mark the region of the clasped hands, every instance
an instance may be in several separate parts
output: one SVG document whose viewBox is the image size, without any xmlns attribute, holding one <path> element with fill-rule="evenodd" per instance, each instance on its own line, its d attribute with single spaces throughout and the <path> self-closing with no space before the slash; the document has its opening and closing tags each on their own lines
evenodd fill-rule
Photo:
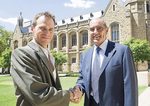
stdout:
<svg viewBox="0 0 150 106">
<path fill-rule="evenodd" d="M 82 92 L 78 86 L 73 87 L 75 88 L 70 89 L 70 101 L 74 103 L 79 103 L 82 97 Z"/>
</svg>

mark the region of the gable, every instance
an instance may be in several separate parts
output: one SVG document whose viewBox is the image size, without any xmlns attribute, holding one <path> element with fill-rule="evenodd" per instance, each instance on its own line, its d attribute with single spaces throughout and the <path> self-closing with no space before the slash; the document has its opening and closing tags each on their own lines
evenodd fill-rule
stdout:
<svg viewBox="0 0 150 106">
<path fill-rule="evenodd" d="M 105 10 L 104 15 L 104 16 L 108 13 L 109 14 L 116 11 L 116 12 L 120 13 L 118 12 L 122 9 L 125 9 L 126 0 L 110 0 L 110 1 Z"/>
</svg>

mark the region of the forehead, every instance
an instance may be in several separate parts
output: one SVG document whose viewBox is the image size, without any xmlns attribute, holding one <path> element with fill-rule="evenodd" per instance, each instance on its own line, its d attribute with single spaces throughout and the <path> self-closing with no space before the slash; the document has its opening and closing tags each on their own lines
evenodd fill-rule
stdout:
<svg viewBox="0 0 150 106">
<path fill-rule="evenodd" d="M 44 16 L 40 16 L 37 20 L 37 24 L 44 23 L 54 23 L 52 18 L 48 17 L 47 17 L 43 15 Z"/>
<path fill-rule="evenodd" d="M 99 26 L 103 27 L 105 23 L 102 19 L 93 19 L 92 21 L 91 19 L 90 26 L 90 27 Z"/>
</svg>

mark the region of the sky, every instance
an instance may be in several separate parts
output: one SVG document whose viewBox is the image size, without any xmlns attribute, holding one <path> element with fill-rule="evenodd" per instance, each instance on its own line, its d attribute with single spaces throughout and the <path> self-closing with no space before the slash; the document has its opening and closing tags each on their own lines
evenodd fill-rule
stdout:
<svg viewBox="0 0 150 106">
<path fill-rule="evenodd" d="M 17 23 L 17 20 L 20 14 L 21 11 L 23 16 L 24 22 L 27 21 L 32 20 L 35 14 L 36 14 L 43 11 L 49 11 L 56 16 L 56 21 L 60 21 L 60 20 L 69 18 L 70 17 L 74 17 L 86 14 L 93 12 L 102 11 L 100 10 L 105 10 L 110 0 L 3 0 L 1 1 L 0 12 L 0 26 L 4 27 L 6 30 L 10 31 L 14 31 L 15 27 Z"/>
</svg>

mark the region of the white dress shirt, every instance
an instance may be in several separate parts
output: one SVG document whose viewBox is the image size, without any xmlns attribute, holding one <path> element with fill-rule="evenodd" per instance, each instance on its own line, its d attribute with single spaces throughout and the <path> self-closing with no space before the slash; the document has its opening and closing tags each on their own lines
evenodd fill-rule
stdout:
<svg viewBox="0 0 150 106">
<path fill-rule="evenodd" d="M 107 46 L 108 42 L 107 38 L 103 43 L 99 46 L 101 49 L 99 53 L 100 63 L 100 68 L 101 68 L 104 58 Z M 96 50 L 97 46 L 95 45 L 94 44 L 94 48 L 92 60 L 92 72 L 93 70 L 93 66 L 95 55 Z"/>
</svg>

